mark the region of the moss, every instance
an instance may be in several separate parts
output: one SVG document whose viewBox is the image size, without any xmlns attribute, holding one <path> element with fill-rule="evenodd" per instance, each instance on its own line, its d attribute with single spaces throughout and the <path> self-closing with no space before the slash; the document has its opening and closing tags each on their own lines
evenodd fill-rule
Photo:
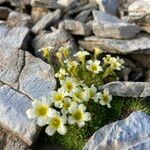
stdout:
<svg viewBox="0 0 150 150">
<path fill-rule="evenodd" d="M 150 114 L 150 103 L 148 99 L 142 99 L 124 98 L 114 97 L 112 103 L 111 102 L 112 107 L 113 108 L 109 109 L 94 102 L 90 102 L 87 107 L 89 112 L 91 112 L 92 116 L 92 120 L 86 124 L 86 126 L 82 128 L 81 129 L 76 126 L 78 125 L 69 126 L 67 134 L 64 136 L 62 136 L 56 133 L 54 136 L 50 137 L 49 137 L 43 132 L 43 136 L 41 136 L 42 140 L 45 140 L 45 142 L 54 143 L 60 144 L 64 146 L 66 150 L 81 150 L 84 146 L 85 144 L 95 131 L 97 131 L 97 130 L 105 125 L 115 121 L 119 119 L 123 119 L 128 116 L 131 112 L 135 111 L 139 111 L 139 110 L 144 112 Z"/>
<path fill-rule="evenodd" d="M 123 105 L 123 101 L 121 101 L 117 98 L 115 98 L 115 99 L 112 103 L 112 107 L 113 108 L 109 109 L 106 107 L 101 106 L 101 105 L 94 102 L 90 102 L 87 107 L 89 112 L 91 112 L 92 116 L 92 121 L 88 122 L 83 128 L 78 128 L 78 126 L 77 125 L 69 126 L 67 134 L 64 136 L 62 136 L 58 134 L 56 134 L 52 137 L 50 137 L 50 142 L 52 143 L 56 143 L 57 140 L 57 143 L 62 145 L 68 150 L 82 150 L 83 147 L 88 140 L 96 130 L 107 124 L 116 120 L 121 114 Z"/>
</svg>

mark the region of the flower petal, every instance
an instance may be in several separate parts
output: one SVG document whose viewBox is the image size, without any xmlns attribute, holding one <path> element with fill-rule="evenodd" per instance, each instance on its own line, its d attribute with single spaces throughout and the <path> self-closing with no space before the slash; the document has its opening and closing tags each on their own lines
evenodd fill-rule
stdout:
<svg viewBox="0 0 150 150">
<path fill-rule="evenodd" d="M 57 129 L 58 133 L 62 134 L 60 135 L 65 135 L 67 132 L 67 127 L 63 125 L 61 126 Z"/>
<path fill-rule="evenodd" d="M 91 120 L 91 114 L 88 112 L 86 112 L 85 115 L 85 121 L 87 121 Z"/>
<path fill-rule="evenodd" d="M 54 128 L 49 127 L 51 126 L 47 126 L 45 130 L 46 133 L 50 136 L 52 136 L 56 131 L 56 129 Z"/>
<path fill-rule="evenodd" d="M 77 122 L 77 123 L 80 128 L 84 126 L 85 126 L 85 122 L 84 121 L 81 121 Z"/>
<path fill-rule="evenodd" d="M 29 119 L 31 119 L 37 117 L 36 112 L 34 108 L 31 108 L 27 110 L 26 113 Z"/>
<path fill-rule="evenodd" d="M 74 124 L 75 122 L 75 121 L 71 115 L 68 119 L 68 123 L 70 124 Z"/>
<path fill-rule="evenodd" d="M 38 117 L 37 119 L 37 123 L 39 126 L 43 126 L 47 124 L 48 124 L 48 117 Z"/>
</svg>

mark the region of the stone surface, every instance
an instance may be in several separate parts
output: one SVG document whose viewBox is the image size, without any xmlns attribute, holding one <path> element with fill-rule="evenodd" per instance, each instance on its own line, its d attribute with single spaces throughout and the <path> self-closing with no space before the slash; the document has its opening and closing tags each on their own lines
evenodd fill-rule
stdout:
<svg viewBox="0 0 150 150">
<path fill-rule="evenodd" d="M 17 11 L 11 11 L 9 14 L 7 21 L 12 25 L 21 26 L 26 26 L 30 27 L 31 25 L 31 18 L 28 14 L 16 12 Z"/>
<path fill-rule="evenodd" d="M 113 15 L 117 15 L 117 11 L 119 6 L 119 1 L 117 0 L 96 0 L 97 4 L 99 5 L 99 9 L 100 11 L 108 13 Z"/>
<path fill-rule="evenodd" d="M 18 80 L 20 72 L 21 71 L 24 64 L 24 57 L 23 59 L 24 53 L 20 48 L 25 49 L 29 45 L 27 44 L 29 37 L 28 39 L 29 29 L 25 27 L 11 27 L 10 25 L 3 23 L 1 23 L 0 26 L 0 65 L 0 79 L 1 81 L 14 87 L 15 88 L 19 87 L 18 86 L 17 80 Z"/>
<path fill-rule="evenodd" d="M 49 95 L 51 91 L 55 89 L 56 83 L 53 68 L 49 65 L 44 62 L 40 59 L 33 56 L 26 51 L 29 43 L 29 30 L 26 26 L 18 25 L 11 24 L 7 22 L 0 22 L 0 72 L 0 126 L 4 129 L 0 130 L 0 149 L 4 147 L 4 150 L 23 150 L 28 149 L 29 145 L 33 143 L 40 130 L 35 123 L 34 120 L 29 120 L 25 113 L 28 108 L 31 107 L 31 101 L 34 98 L 40 99 L 43 96 Z M 8 131 L 4 132 L 5 128 Z"/>
<path fill-rule="evenodd" d="M 19 78 L 19 86 L 20 84 L 19 90 L 29 96 L 30 98 L 35 99 L 42 98 L 42 96 L 48 96 L 50 93 L 50 91 L 54 90 L 56 85 L 56 81 L 54 77 L 54 71 L 52 67 L 48 64 L 47 64 L 40 59 L 38 58 L 36 58 L 30 54 L 26 52 L 25 61 L 25 67 L 23 68 Z"/>
<path fill-rule="evenodd" d="M 10 9 L 6 7 L 0 7 L 0 20 L 6 20 L 11 10 L 12 9 Z"/>
<path fill-rule="evenodd" d="M 77 2 L 77 0 L 58 0 L 57 3 L 67 8 L 74 6 Z"/>
<path fill-rule="evenodd" d="M 31 0 L 31 5 L 35 7 L 36 6 L 40 7 L 38 6 L 42 7 L 51 8 L 52 9 L 63 8 L 63 6 L 57 3 L 57 0 L 41 0 L 43 1 L 39 0 Z"/>
<path fill-rule="evenodd" d="M 50 11 L 46 8 L 44 7 L 33 7 L 31 12 L 31 16 L 34 23 L 38 21 L 45 15 Z"/>
<path fill-rule="evenodd" d="M 91 34 L 92 32 L 90 28 L 85 24 L 79 21 L 69 20 L 63 20 L 65 21 L 61 22 L 59 27 L 65 29 L 66 30 L 71 34 L 78 35 L 82 35 L 87 36 Z"/>
<path fill-rule="evenodd" d="M 150 1 L 148 0 L 138 0 L 136 1 L 129 6 L 129 17 L 131 22 L 134 22 L 140 26 L 141 26 L 142 29 L 147 32 L 150 33 Z"/>
<path fill-rule="evenodd" d="M 0 87 L 0 125 L 1 125 L 11 131 L 18 136 L 25 142 L 29 145 L 31 145 L 35 138 L 37 134 L 38 130 L 39 127 L 36 124 L 34 120 L 30 120 L 28 119 L 26 114 L 26 110 L 31 107 L 31 100 L 26 96 L 18 92 L 7 85 L 4 85 Z"/>
<path fill-rule="evenodd" d="M 60 20 L 61 16 L 61 10 L 59 9 L 54 12 L 52 14 L 51 12 L 41 18 L 32 28 L 32 32 L 37 34 L 38 33 L 44 29 L 50 28 L 51 25 L 58 22 Z"/>
<path fill-rule="evenodd" d="M 88 21 L 88 17 L 89 17 L 92 11 L 90 10 L 86 10 L 84 11 L 83 11 L 76 16 L 75 19 L 75 20 L 85 23 Z"/>
<path fill-rule="evenodd" d="M 150 82 L 126 82 L 114 81 L 116 82 L 111 82 L 103 86 L 99 87 L 100 90 L 102 90 L 106 88 L 109 90 L 110 94 L 114 96 L 129 97 L 145 97 L 150 96 Z"/>
<path fill-rule="evenodd" d="M 83 149 L 84 150 L 129 150 L 149 150 L 150 144 L 150 116 L 149 116 L 142 112 L 133 112 L 130 116 L 123 120 L 117 121 L 108 125 L 105 126 L 97 131 L 90 139 L 86 145 Z"/>
<path fill-rule="evenodd" d="M 32 45 L 35 51 L 36 55 L 40 56 L 41 57 L 40 51 L 39 53 L 38 50 L 44 47 L 46 47 L 50 46 L 54 48 L 54 52 L 59 49 L 59 48 L 63 46 L 70 45 L 70 46 L 74 52 L 75 51 L 77 50 L 76 45 L 73 38 L 72 37 L 69 33 L 62 29 L 58 29 L 60 30 L 57 30 L 53 32 L 42 34 L 38 36 L 32 41 Z"/>
<path fill-rule="evenodd" d="M 136 34 L 139 33 L 140 29 L 137 25 L 126 23 L 121 20 L 118 18 L 114 16 L 109 15 L 109 14 L 94 10 L 93 13 L 94 18 L 93 27 L 94 34 L 99 37 L 109 37 L 121 39 L 127 39 L 135 37 Z"/>
<path fill-rule="evenodd" d="M 111 53 L 115 53 L 126 54 L 130 53 L 141 54 L 150 54 L 150 39 L 149 35 L 145 34 L 144 34 L 134 39 L 128 40 L 122 40 L 116 39 L 104 38 L 92 37 L 88 37 L 83 40 L 79 40 L 79 45 L 87 50 L 91 51 L 94 47 L 99 47 L 103 49 L 105 51 Z"/>
<path fill-rule="evenodd" d="M 3 150 L 24 150 L 29 148 L 29 147 L 26 143 L 21 140 L 16 137 L 18 136 L 15 136 L 7 130 L 2 128 L 1 126 L 0 128 L 0 149 Z"/>
</svg>

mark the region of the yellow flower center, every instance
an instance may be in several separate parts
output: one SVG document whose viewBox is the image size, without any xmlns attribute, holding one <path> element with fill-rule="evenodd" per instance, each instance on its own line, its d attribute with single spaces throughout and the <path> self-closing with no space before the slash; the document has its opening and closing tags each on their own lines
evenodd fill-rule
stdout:
<svg viewBox="0 0 150 150">
<path fill-rule="evenodd" d="M 44 105 L 40 105 L 42 106 L 38 106 L 36 109 L 36 112 L 38 116 L 45 116 L 46 115 L 48 110 L 48 106 Z"/>
<path fill-rule="evenodd" d="M 57 128 L 61 125 L 61 120 L 57 117 L 56 117 L 52 119 L 51 124 L 52 127 Z"/>
<path fill-rule="evenodd" d="M 92 65 L 92 70 L 95 71 L 99 68 L 95 65 Z"/>
<path fill-rule="evenodd" d="M 82 120 L 84 115 L 82 111 L 78 110 L 75 112 L 74 112 L 73 116 L 75 120 L 80 121 L 78 120 Z"/>
<path fill-rule="evenodd" d="M 45 48 L 43 51 L 43 56 L 46 58 L 48 58 L 50 54 L 50 52 L 48 48 Z"/>
<path fill-rule="evenodd" d="M 109 102 L 109 95 L 103 94 L 103 100 L 105 103 Z"/>
<path fill-rule="evenodd" d="M 94 97 L 94 93 L 95 94 L 91 89 L 90 91 L 90 97 Z"/>
<path fill-rule="evenodd" d="M 71 82 L 67 82 L 66 85 L 67 88 L 70 92 L 73 88 L 73 84 Z"/>
<path fill-rule="evenodd" d="M 56 94 L 55 98 L 57 102 L 58 101 L 62 101 L 63 97 L 64 98 L 62 94 Z"/>
<path fill-rule="evenodd" d="M 67 109 L 70 107 L 70 103 L 69 102 L 65 102 L 63 106 L 66 110 Z"/>
</svg>

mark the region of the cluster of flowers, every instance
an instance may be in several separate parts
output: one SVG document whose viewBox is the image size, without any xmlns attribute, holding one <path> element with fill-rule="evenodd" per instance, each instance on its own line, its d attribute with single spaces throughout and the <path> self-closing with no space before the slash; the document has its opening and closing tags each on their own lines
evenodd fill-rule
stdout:
<svg viewBox="0 0 150 150">
<path fill-rule="evenodd" d="M 111 107 L 110 103 L 112 99 L 112 97 L 106 88 L 103 92 L 99 92 L 97 87 L 94 83 L 102 80 L 108 76 L 113 74 L 115 70 L 122 70 L 124 61 L 118 57 L 117 58 L 107 55 L 102 58 L 103 62 L 103 66 L 98 58 L 102 52 L 99 48 L 94 48 L 94 56 L 89 60 L 86 59 L 86 57 L 90 57 L 90 53 L 86 51 L 80 51 L 73 55 L 73 57 L 70 56 L 71 51 L 69 47 L 61 47 L 56 54 L 56 55 L 60 62 L 61 66 L 59 70 L 54 76 L 59 79 L 60 89 L 51 92 L 49 97 L 42 98 L 41 100 L 35 100 L 32 102 L 33 108 L 28 109 L 27 112 L 28 118 L 36 118 L 38 126 L 42 126 L 47 125 L 45 132 L 49 135 L 52 136 L 56 131 L 63 135 L 67 133 L 67 124 L 71 125 L 76 123 L 79 127 L 83 127 L 87 121 L 91 121 L 91 114 L 87 111 L 86 107 L 89 101 L 91 100 L 104 106 L 105 104 L 109 108 Z M 51 48 L 43 48 L 42 51 L 44 57 L 50 60 Z"/>
</svg>

